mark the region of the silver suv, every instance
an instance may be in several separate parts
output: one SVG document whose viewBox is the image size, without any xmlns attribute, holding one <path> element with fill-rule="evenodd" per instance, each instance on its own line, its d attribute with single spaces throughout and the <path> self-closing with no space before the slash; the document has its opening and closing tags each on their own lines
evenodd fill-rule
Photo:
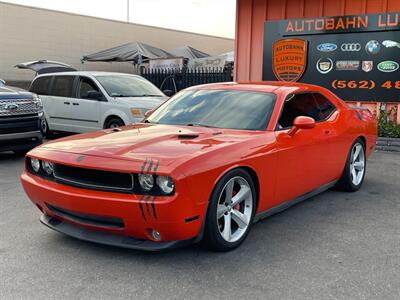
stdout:
<svg viewBox="0 0 400 300">
<path fill-rule="evenodd" d="M 15 87 L 6 86 L 4 81 L 0 79 L 0 151 L 13 151 L 17 153 L 24 153 L 42 143 L 42 124 L 46 124 L 43 121 L 43 111 L 40 99 L 37 95 Z"/>
</svg>

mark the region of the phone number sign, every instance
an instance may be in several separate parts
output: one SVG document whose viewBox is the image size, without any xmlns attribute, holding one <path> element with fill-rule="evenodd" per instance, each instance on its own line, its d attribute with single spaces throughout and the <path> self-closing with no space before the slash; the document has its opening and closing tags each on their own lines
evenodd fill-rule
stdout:
<svg viewBox="0 0 400 300">
<path fill-rule="evenodd" d="M 377 14 L 284 20 L 265 22 L 264 42 L 263 80 L 295 81 L 319 85 L 329 89 L 345 100 L 354 101 L 385 101 L 400 102 L 400 13 Z"/>
</svg>

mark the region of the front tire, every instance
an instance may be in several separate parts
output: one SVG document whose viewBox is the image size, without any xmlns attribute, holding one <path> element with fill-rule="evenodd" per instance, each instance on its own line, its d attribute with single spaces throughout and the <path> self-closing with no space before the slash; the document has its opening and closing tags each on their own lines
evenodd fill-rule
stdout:
<svg viewBox="0 0 400 300">
<path fill-rule="evenodd" d="M 40 123 L 41 129 L 43 136 L 50 139 L 54 137 L 54 135 L 52 131 L 50 129 L 47 120 L 44 118 L 43 118 Z"/>
<path fill-rule="evenodd" d="M 104 129 L 113 128 L 117 128 L 125 125 L 123 120 L 117 117 L 110 117 L 105 123 Z"/>
<path fill-rule="evenodd" d="M 229 251 L 239 246 L 246 238 L 250 230 L 253 220 L 256 207 L 256 192 L 252 177 L 244 170 L 240 169 L 236 169 L 229 172 L 222 177 L 215 187 L 210 198 L 209 206 L 206 217 L 203 243 L 208 249 L 216 251 Z"/>
<path fill-rule="evenodd" d="M 337 189 L 349 192 L 354 192 L 359 190 L 364 180 L 366 169 L 366 164 L 365 145 L 363 141 L 358 137 L 352 145 L 346 161 L 346 164 L 343 173 L 336 186 Z"/>
</svg>

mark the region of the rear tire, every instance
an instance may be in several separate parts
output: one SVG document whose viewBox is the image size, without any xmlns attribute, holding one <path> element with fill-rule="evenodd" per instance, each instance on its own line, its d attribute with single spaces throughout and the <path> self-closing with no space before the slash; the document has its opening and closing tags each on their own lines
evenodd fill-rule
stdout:
<svg viewBox="0 0 400 300">
<path fill-rule="evenodd" d="M 110 117 L 105 123 L 104 129 L 113 128 L 117 128 L 125 125 L 123 120 L 117 117 Z"/>
<path fill-rule="evenodd" d="M 252 178 L 247 172 L 242 169 L 235 169 L 224 175 L 219 181 L 215 187 L 211 195 L 205 221 L 205 229 L 202 243 L 209 249 L 215 251 L 229 251 L 234 249 L 240 245 L 246 238 L 251 228 L 256 208 L 256 190 Z"/>
<path fill-rule="evenodd" d="M 41 129 L 41 130 L 43 134 L 46 138 L 50 138 L 50 139 L 54 137 L 54 136 L 53 132 L 49 129 L 48 123 L 46 119 L 42 119 L 44 120 L 41 120 L 41 125 L 40 123 Z"/>
<path fill-rule="evenodd" d="M 341 177 L 337 183 L 336 188 L 343 191 L 352 192 L 359 190 L 364 180 L 365 175 L 366 171 L 366 164 L 365 145 L 361 138 L 357 138 L 354 142 L 351 147 L 347 158 L 345 167 Z"/>
</svg>

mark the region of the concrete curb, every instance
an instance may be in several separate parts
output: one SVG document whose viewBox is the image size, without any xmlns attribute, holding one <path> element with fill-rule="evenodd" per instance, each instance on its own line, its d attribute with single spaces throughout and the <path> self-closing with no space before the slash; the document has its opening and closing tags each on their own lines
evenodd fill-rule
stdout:
<svg viewBox="0 0 400 300">
<path fill-rule="evenodd" d="M 380 151 L 399 152 L 400 152 L 400 138 L 390 138 L 378 137 L 376 144 L 376 148 L 375 149 Z"/>
</svg>

